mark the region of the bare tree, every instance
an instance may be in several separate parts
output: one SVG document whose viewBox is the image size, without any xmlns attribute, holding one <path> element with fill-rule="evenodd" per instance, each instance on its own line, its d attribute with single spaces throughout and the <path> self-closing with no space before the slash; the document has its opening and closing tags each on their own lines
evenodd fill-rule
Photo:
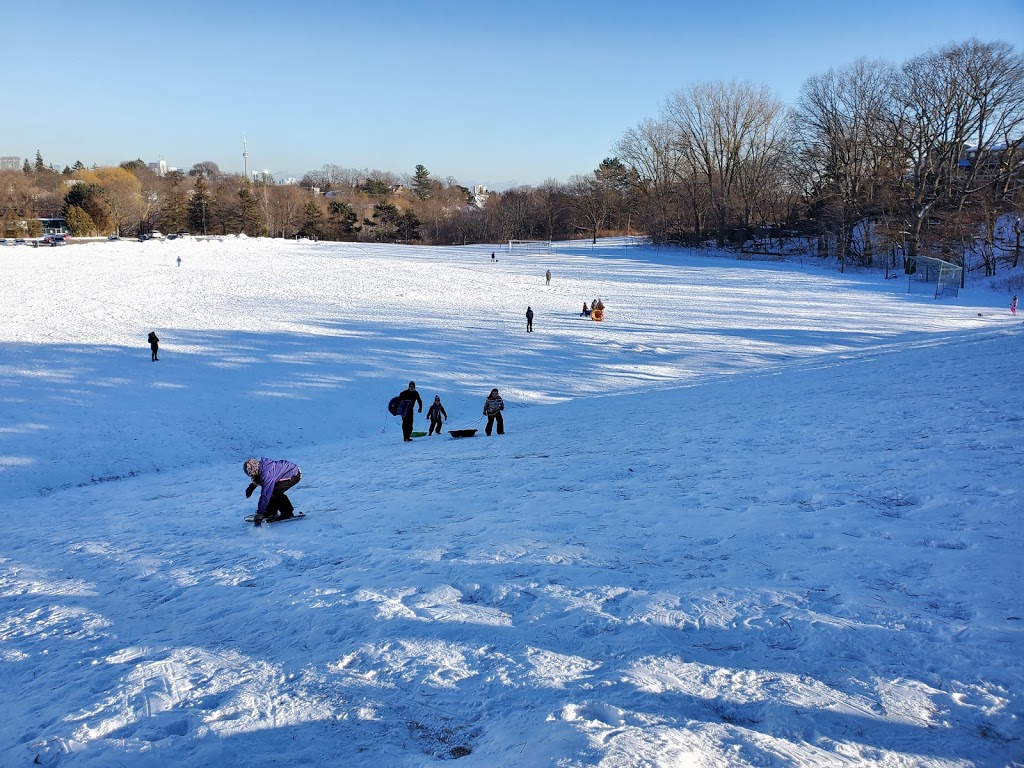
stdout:
<svg viewBox="0 0 1024 768">
<path fill-rule="evenodd" d="M 930 220 L 945 211 L 954 212 L 958 222 L 962 222 L 964 205 L 984 186 L 996 181 L 986 172 L 985 156 L 1005 149 L 997 145 L 1011 135 L 1019 137 L 1024 127 L 1024 59 L 1005 42 L 986 43 L 970 40 L 913 58 L 904 65 L 894 92 L 900 108 L 893 125 L 906 155 L 909 169 L 908 206 L 910 210 L 908 256 L 916 256 L 921 248 L 924 228 Z"/>
<path fill-rule="evenodd" d="M 606 222 L 612 203 L 612 197 L 608 185 L 596 173 L 589 175 L 575 175 L 570 178 L 568 188 L 570 193 L 568 198 L 570 208 L 573 212 L 573 221 L 579 230 L 588 232 L 594 244 Z"/>
<path fill-rule="evenodd" d="M 758 185 L 744 185 L 744 176 L 759 173 L 777 153 L 784 151 L 784 104 L 764 86 L 757 87 L 749 82 L 714 82 L 697 84 L 675 93 L 664 107 L 665 118 L 675 129 L 679 150 L 703 182 L 714 215 L 718 244 L 724 246 L 731 226 L 748 227 L 747 213 L 752 207 L 751 201 L 744 199 Z"/>
<path fill-rule="evenodd" d="M 805 82 L 790 117 L 793 128 L 795 154 L 805 178 L 805 186 L 819 215 L 819 220 L 836 244 L 841 266 L 850 258 L 855 247 L 855 232 L 868 226 L 869 218 L 877 212 L 879 184 L 890 176 L 885 170 L 892 162 L 891 154 L 885 150 L 892 145 L 890 130 L 892 108 L 891 95 L 895 70 L 885 62 L 861 59 L 848 66 L 812 77 Z M 870 246 L 862 249 L 862 260 L 870 260 Z"/>
</svg>

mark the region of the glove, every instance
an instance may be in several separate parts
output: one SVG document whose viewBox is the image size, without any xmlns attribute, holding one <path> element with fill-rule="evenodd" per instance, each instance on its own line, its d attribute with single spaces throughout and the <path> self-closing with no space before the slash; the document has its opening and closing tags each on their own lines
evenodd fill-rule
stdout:
<svg viewBox="0 0 1024 768">
<path fill-rule="evenodd" d="M 247 488 L 245 492 L 246 498 L 250 498 L 252 494 L 257 486 L 256 484 L 250 484 Z"/>
</svg>

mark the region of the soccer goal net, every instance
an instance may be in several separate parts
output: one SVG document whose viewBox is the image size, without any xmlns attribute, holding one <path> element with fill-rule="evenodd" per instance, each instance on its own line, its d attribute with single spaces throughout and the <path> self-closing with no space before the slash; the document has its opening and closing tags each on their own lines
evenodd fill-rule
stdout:
<svg viewBox="0 0 1024 768">
<path fill-rule="evenodd" d="M 551 252 L 552 245 L 550 241 L 518 240 L 508 240 L 508 255 L 541 254 L 547 254 Z"/>
<path fill-rule="evenodd" d="M 961 267 L 939 259 L 930 257 L 917 256 L 907 259 L 906 268 L 908 275 L 908 293 L 931 295 L 935 298 L 948 297 L 956 298 L 958 295 L 962 272 Z"/>
</svg>

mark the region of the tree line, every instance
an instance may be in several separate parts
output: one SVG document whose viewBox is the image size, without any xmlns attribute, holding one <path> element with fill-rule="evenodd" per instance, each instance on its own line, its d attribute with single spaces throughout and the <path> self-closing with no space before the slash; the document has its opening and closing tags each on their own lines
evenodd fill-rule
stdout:
<svg viewBox="0 0 1024 768">
<path fill-rule="evenodd" d="M 762 84 L 714 81 L 695 83 L 668 96 L 657 115 L 627 129 L 593 172 L 488 194 L 485 203 L 453 179 L 437 179 L 421 164 L 408 174 L 326 165 L 290 186 L 223 172 L 211 161 L 160 177 L 139 159 L 111 168 L 87 168 L 80 162 L 59 172 L 46 164 L 39 153 L 19 171 L 0 171 L 0 227 L 9 236 L 27 217 L 63 215 L 75 235 L 136 234 L 153 230 L 215 234 L 443 244 L 529 239 L 558 240 L 613 234 L 641 234 L 656 242 L 776 251 L 795 239 L 844 266 L 895 265 L 907 257 L 930 254 L 992 275 L 1000 261 L 1019 265 L 1024 201 L 1024 59 L 1009 43 L 968 40 L 918 55 L 901 64 L 864 58 L 807 79 L 794 105 L 786 105 Z"/>
</svg>

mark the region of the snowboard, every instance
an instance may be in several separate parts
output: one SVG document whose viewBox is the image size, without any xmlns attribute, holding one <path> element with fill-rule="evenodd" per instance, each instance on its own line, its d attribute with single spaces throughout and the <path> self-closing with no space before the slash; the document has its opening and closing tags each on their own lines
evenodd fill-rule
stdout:
<svg viewBox="0 0 1024 768">
<path fill-rule="evenodd" d="M 269 525 L 296 520 L 300 520 L 306 517 L 305 513 L 297 512 L 291 517 L 283 518 L 265 519 L 261 521 L 261 525 L 264 523 Z M 244 518 L 245 523 L 255 523 L 255 515 L 249 515 Z"/>
</svg>

